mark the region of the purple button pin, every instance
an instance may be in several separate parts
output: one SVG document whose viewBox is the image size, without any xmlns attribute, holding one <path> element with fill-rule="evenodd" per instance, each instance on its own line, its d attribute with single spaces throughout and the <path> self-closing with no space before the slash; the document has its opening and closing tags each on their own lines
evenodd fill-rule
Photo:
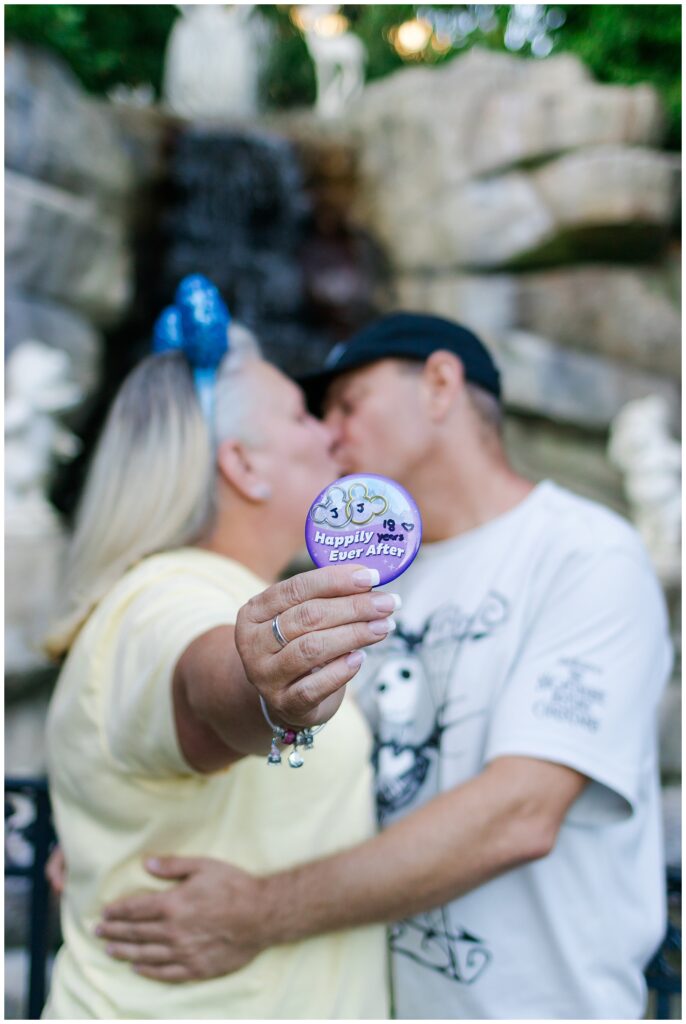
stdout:
<svg viewBox="0 0 686 1024">
<path fill-rule="evenodd" d="M 422 530 L 420 513 L 415 502 L 406 490 L 393 480 L 375 474 L 355 474 L 343 477 L 330 484 L 317 496 L 308 513 L 305 531 L 305 539 L 310 556 L 317 566 L 355 563 L 378 570 L 381 584 L 388 583 L 402 574 L 414 560 L 421 544 Z"/>
</svg>

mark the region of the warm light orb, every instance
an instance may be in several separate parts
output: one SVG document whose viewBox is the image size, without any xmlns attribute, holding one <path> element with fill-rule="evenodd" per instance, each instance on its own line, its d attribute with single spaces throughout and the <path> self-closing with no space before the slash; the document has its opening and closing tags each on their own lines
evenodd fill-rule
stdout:
<svg viewBox="0 0 686 1024">
<path fill-rule="evenodd" d="M 413 19 L 400 25 L 392 35 L 392 42 L 397 52 L 402 56 L 408 56 L 420 53 L 425 49 L 432 35 L 432 26 L 426 21 L 422 19 Z"/>
<path fill-rule="evenodd" d="M 342 34 L 347 30 L 349 23 L 347 18 L 343 15 L 339 13 L 330 13 L 317 18 L 314 24 L 314 30 L 319 36 L 326 37 L 334 37 Z"/>
<path fill-rule="evenodd" d="M 452 41 L 449 36 L 440 34 L 435 34 L 431 40 L 431 45 L 434 50 L 439 53 L 447 53 L 452 47 Z"/>
<path fill-rule="evenodd" d="M 338 13 L 338 5 L 326 4 L 303 4 L 291 6 L 289 14 L 291 22 L 303 33 L 314 31 L 320 36 L 333 36 L 342 34 L 348 26 L 348 19 Z"/>
<path fill-rule="evenodd" d="M 298 7 L 292 7 L 289 13 L 290 21 L 302 32 L 306 31 L 307 26 L 301 11 Z"/>
</svg>

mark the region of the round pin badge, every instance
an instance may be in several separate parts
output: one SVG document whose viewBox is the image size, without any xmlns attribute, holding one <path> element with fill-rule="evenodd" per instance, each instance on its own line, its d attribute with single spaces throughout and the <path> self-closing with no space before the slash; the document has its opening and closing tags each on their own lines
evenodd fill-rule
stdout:
<svg viewBox="0 0 686 1024">
<path fill-rule="evenodd" d="M 411 564 L 420 548 L 422 533 L 421 517 L 416 503 L 407 491 L 393 480 L 375 474 L 355 474 L 343 477 L 330 484 L 317 496 L 308 513 L 305 531 L 306 544 L 311 558 L 318 567 L 353 562 L 379 571 L 381 585 L 399 577 Z"/>
</svg>

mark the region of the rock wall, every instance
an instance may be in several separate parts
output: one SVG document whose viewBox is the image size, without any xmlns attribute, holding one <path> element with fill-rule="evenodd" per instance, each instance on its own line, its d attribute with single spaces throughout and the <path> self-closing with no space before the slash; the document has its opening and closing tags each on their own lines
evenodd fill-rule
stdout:
<svg viewBox="0 0 686 1024">
<path fill-rule="evenodd" d="M 458 318 L 478 329 L 495 346 L 504 369 L 509 406 L 592 430 L 603 429 L 628 399 L 655 392 L 668 395 L 677 409 L 676 377 L 680 367 L 680 317 L 667 246 L 678 207 L 679 159 L 658 149 L 663 121 L 658 97 L 652 88 L 597 85 L 576 58 L 562 55 L 542 62 L 476 49 L 438 69 L 406 69 L 369 87 L 346 127 L 359 157 L 360 192 L 355 212 L 384 242 L 394 275 L 388 305 L 423 309 Z"/>
</svg>

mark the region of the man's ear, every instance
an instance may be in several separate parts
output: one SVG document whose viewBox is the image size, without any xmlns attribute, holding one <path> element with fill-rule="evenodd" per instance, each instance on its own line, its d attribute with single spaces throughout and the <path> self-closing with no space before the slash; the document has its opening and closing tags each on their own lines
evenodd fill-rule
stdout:
<svg viewBox="0 0 686 1024">
<path fill-rule="evenodd" d="M 463 364 L 457 356 L 446 350 L 437 350 L 428 357 L 424 365 L 423 372 L 424 384 L 429 404 L 429 415 L 438 423 L 444 419 L 452 407 L 456 399 L 464 390 L 465 381 Z"/>
<path fill-rule="evenodd" d="M 253 456 L 249 448 L 236 439 L 226 439 L 220 445 L 217 452 L 217 464 L 218 470 L 224 481 L 241 495 L 247 501 L 261 503 L 269 499 L 272 492 L 270 484 L 258 470 Z"/>
</svg>

